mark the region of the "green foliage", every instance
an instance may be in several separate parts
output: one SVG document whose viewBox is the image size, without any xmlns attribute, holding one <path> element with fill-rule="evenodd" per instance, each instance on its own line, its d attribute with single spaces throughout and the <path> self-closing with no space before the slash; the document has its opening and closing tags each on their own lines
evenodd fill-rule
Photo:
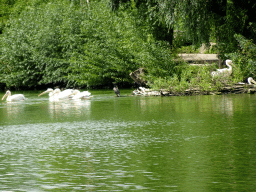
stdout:
<svg viewBox="0 0 256 192">
<path fill-rule="evenodd" d="M 197 46 L 191 45 L 189 46 L 182 46 L 179 48 L 177 48 L 177 52 L 180 53 L 199 53 L 199 48 Z"/>
<path fill-rule="evenodd" d="M 151 85 L 153 89 L 166 89 L 176 94 L 184 93 L 186 89 L 200 89 L 201 92 L 207 92 L 215 90 L 217 90 L 219 85 L 223 86 L 223 83 L 220 81 L 216 82 L 212 81 L 212 76 L 211 78 L 210 72 L 212 67 L 206 66 L 201 66 L 201 67 L 184 64 L 182 67 L 181 74 L 177 73 L 172 76 L 164 78 L 156 78 L 152 81 L 150 85 Z"/>
<path fill-rule="evenodd" d="M 84 54 L 79 57 L 73 57 L 69 68 L 71 72 L 67 78 L 76 82 L 80 85 L 85 84 L 89 86 L 97 84 L 103 84 L 115 82 L 130 82 L 133 80 L 129 77 L 129 73 L 141 67 L 146 68 L 149 75 L 152 76 L 162 76 L 171 75 L 173 63 L 170 59 L 170 54 L 167 48 L 156 42 L 150 36 L 149 30 L 146 26 L 142 26 L 142 22 L 136 19 L 136 10 L 126 11 L 120 7 L 118 13 L 113 13 L 108 10 L 108 5 L 104 2 L 98 2 L 100 3 L 91 4 L 87 14 L 87 19 L 85 19 L 81 27 L 84 38 L 85 36 Z M 136 27 L 140 24 L 140 28 Z"/>
<path fill-rule="evenodd" d="M 175 30 L 174 33 L 174 37 L 172 46 L 175 48 L 178 48 L 184 46 L 192 45 L 192 41 L 187 38 L 185 32 L 180 30 Z"/>
<path fill-rule="evenodd" d="M 130 82 L 133 80 L 129 77 L 129 73 L 141 67 L 146 68 L 149 76 L 168 76 L 172 74 L 175 63 L 171 60 L 169 49 L 161 42 L 155 41 L 149 29 L 141 20 L 137 19 L 137 12 L 135 7 L 133 10 L 128 11 L 121 7 L 118 13 L 109 11 L 109 5 L 106 1 L 90 2 L 90 8 L 86 5 L 81 7 L 67 1 L 54 2 L 48 3 L 39 3 L 39 6 L 35 1 L 20 13 L 19 17 L 10 20 L 9 27 L 5 29 L 4 33 L 1 37 L 1 53 L 2 57 L 0 69 L 1 72 L 0 81 L 5 83 L 9 86 L 34 86 L 42 84 L 56 84 L 63 83 L 69 86 L 80 86 L 111 85 L 113 81 L 118 82 Z"/>
<path fill-rule="evenodd" d="M 1 6 L 0 13 L 0 35 L 8 23 L 9 18 L 18 17 L 19 17 L 20 13 L 28 6 L 44 3 L 50 1 L 48 0 L 10 0 L 0 0 L 0 8 Z"/>
<path fill-rule="evenodd" d="M 226 57 L 230 58 L 236 66 L 232 67 L 236 70 L 233 70 L 234 81 L 243 81 L 247 80 L 248 77 L 256 77 L 256 45 L 251 41 L 253 40 L 248 40 L 241 35 L 235 35 L 235 37 L 239 44 L 239 48 L 237 52 L 226 54 Z"/>
<path fill-rule="evenodd" d="M 69 65 L 69 59 L 73 52 L 75 50 L 80 48 L 82 42 L 80 34 L 80 24 L 83 18 L 83 13 L 65 2 L 41 4 L 38 6 L 28 6 L 20 15 L 17 19 L 14 18 L 10 20 L 9 24 L 1 38 L 1 52 L 2 58 L 1 73 L 1 82 L 5 83 L 9 86 L 14 86 L 18 87 L 23 86 L 34 86 L 34 85 L 51 83 L 66 82 L 65 76 L 67 76 L 67 69 Z"/>
<path fill-rule="evenodd" d="M 231 0 L 227 1 L 219 0 L 185 0 L 187 1 L 174 0 L 170 1 L 162 0 L 154 1 L 155 3 L 152 9 L 148 10 L 148 14 L 159 20 L 164 22 L 170 28 L 175 29 L 175 32 L 180 31 L 185 31 L 182 33 L 174 34 L 174 39 L 173 43 L 175 47 L 184 46 L 188 39 L 191 43 L 196 44 L 208 43 L 213 38 L 217 42 L 219 53 L 224 60 L 225 58 L 223 54 L 233 52 L 237 49 L 237 43 L 234 37 L 234 34 L 242 34 L 248 38 L 253 39 L 254 43 L 256 42 L 256 26 L 256 21 L 255 17 L 256 5 L 255 1 L 243 1 Z M 145 4 L 152 4 L 152 0 L 146 0 Z"/>
<path fill-rule="evenodd" d="M 217 49 L 217 45 L 211 45 L 210 48 L 205 51 L 204 54 L 218 54 L 219 52 L 218 47 Z"/>
<path fill-rule="evenodd" d="M 14 3 L 14 1 L 2 0 L 0 0 L 0 8 L 1 6 L 0 11 L 0 34 L 1 34 L 8 20 L 9 16 L 11 12 L 11 9 Z"/>
<path fill-rule="evenodd" d="M 55 1 L 51 0 L 30 0 L 26 1 L 18 0 L 9 1 L 0 0 L 2 4 L 0 14 L 1 22 L 0 26 L 3 32 L 0 37 L 0 81 L 10 86 L 33 86 L 51 83 L 55 84 L 62 83 L 68 86 L 79 86 L 110 85 L 114 82 L 132 82 L 129 73 L 141 67 L 146 69 L 145 79 L 155 88 L 165 88 L 183 92 L 185 89 L 197 86 L 206 91 L 219 87 L 226 82 L 235 82 L 244 80 L 249 76 L 255 76 L 256 72 L 255 53 L 255 22 L 253 18 L 254 3 L 248 2 L 252 7 L 247 7 L 236 1 L 227 1 L 217 0 L 203 1 L 199 0 L 179 1 L 150 0 L 140 1 L 111 0 L 111 2 L 104 0 L 90 2 L 90 6 L 74 0 Z M 209 68 L 196 68 L 178 63 L 172 58 L 171 53 L 180 52 L 193 53 L 198 52 L 197 45 L 204 43 L 209 43 L 209 38 L 214 38 L 217 43 L 217 48 L 209 50 L 209 54 L 218 50 L 224 61 L 227 57 L 234 62 L 232 79 L 216 79 L 212 82 Z M 238 35 L 234 37 L 234 33 L 245 34 L 253 39 L 249 41 Z M 174 48 L 180 48 L 175 51 L 169 49 L 172 42 Z M 173 28 L 177 29 L 174 33 L 173 40 Z M 193 43 L 193 46 L 183 47 Z M 234 53 L 225 55 L 230 52 Z"/>
</svg>

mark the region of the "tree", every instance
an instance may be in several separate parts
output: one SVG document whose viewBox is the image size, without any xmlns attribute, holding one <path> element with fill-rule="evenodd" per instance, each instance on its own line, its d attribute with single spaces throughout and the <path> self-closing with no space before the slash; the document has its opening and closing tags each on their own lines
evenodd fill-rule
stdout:
<svg viewBox="0 0 256 192">
<path fill-rule="evenodd" d="M 0 13 L 0 34 L 2 34 L 2 32 L 8 20 L 11 10 L 11 9 L 15 2 L 14 0 L 12 1 L 4 0 L 0 0 L 0 8 L 1 6 Z"/>
<path fill-rule="evenodd" d="M 6 83 L 9 86 L 22 87 L 20 86 L 34 87 L 43 84 L 65 85 L 69 87 L 79 87 L 103 85 L 112 85 L 112 82 L 123 83 L 121 82 L 131 83 L 132 79 L 129 77 L 129 73 L 141 67 L 147 68 L 148 76 L 170 76 L 174 71 L 175 62 L 170 59 L 170 51 L 162 42 L 156 41 L 153 37 L 151 28 L 144 21 L 137 18 L 137 8 L 127 11 L 122 7 L 116 12 L 110 11 L 108 1 L 100 1 L 90 2 L 90 6 L 77 4 L 67 1 L 54 1 L 48 3 L 32 4 L 27 7 L 20 13 L 19 17 L 10 19 L 8 28 L 5 28 L 4 33 L 0 36 L 2 44 L 0 46 L 1 59 L 0 72 L 0 82 Z"/>
<path fill-rule="evenodd" d="M 176 28 L 182 28 L 185 32 L 187 38 L 192 40 L 194 44 L 208 43 L 213 38 L 216 40 L 222 52 L 231 52 L 237 49 L 237 42 L 234 37 L 235 34 L 240 34 L 249 39 L 253 39 L 254 43 L 256 40 L 256 20 L 255 16 L 256 8 L 256 2 L 251 0 L 247 1 L 231 0 L 188 0 L 184 1 L 178 0 L 144 0 L 136 2 L 136 5 L 141 8 L 140 14 L 145 16 L 146 15 L 156 33 L 153 33 L 156 38 L 170 41 L 172 34 L 171 29 Z"/>
<path fill-rule="evenodd" d="M 23 86 L 33 86 L 50 83 L 66 83 L 67 69 L 69 65 L 68 59 L 73 53 L 73 51 L 79 48 L 83 42 L 80 37 L 80 24 L 83 18 L 83 13 L 70 6 L 70 3 L 64 2 L 56 3 L 41 3 L 38 5 L 30 5 L 20 13 L 19 17 L 10 19 L 8 28 L 6 28 L 1 38 L 1 47 L 2 62 L 0 67 L 1 75 L 1 82 L 5 83 L 9 86 L 14 86 L 18 87 Z"/>
</svg>

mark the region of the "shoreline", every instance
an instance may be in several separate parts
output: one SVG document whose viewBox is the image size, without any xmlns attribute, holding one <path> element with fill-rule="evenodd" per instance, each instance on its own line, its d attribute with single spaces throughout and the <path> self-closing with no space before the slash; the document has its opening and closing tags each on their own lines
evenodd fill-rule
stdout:
<svg viewBox="0 0 256 192">
<path fill-rule="evenodd" d="M 203 95 L 214 95 L 233 94 L 241 94 L 243 93 L 252 94 L 256 93 L 256 85 L 250 84 L 237 84 L 233 85 L 227 85 L 219 90 L 207 91 L 202 90 L 198 87 L 190 88 L 180 92 L 176 91 L 170 91 L 163 89 L 157 90 L 147 89 L 143 87 L 138 88 L 138 89 L 133 91 L 132 94 L 132 95 L 137 96 L 184 96 Z"/>
</svg>

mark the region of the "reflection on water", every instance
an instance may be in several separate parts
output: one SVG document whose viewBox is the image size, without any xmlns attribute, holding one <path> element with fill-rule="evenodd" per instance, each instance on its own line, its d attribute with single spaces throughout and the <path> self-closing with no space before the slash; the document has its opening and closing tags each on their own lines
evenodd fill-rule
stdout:
<svg viewBox="0 0 256 192">
<path fill-rule="evenodd" d="M 63 101 L 49 102 L 48 109 L 48 111 L 50 115 L 51 118 L 59 118 L 63 117 L 68 116 L 70 115 L 70 111 L 72 111 L 72 114 L 77 116 L 90 115 L 90 113 L 91 101 L 89 100 L 61 100 Z"/>
<path fill-rule="evenodd" d="M 213 98 L 212 101 L 214 112 L 215 110 L 218 114 L 219 112 L 227 115 L 231 117 L 232 115 L 233 117 L 233 98 L 225 96 L 220 96 L 216 102 L 216 97 L 211 97 Z"/>
<path fill-rule="evenodd" d="M 254 191 L 256 174 L 256 152 L 255 148 L 256 136 L 254 126 L 256 103 L 256 95 L 234 95 L 183 97 L 114 97 L 110 94 L 99 94 L 87 101 L 74 101 L 50 102 L 46 99 L 39 98 L 28 94 L 29 99 L 22 103 L 0 103 L 0 191 Z"/>
<path fill-rule="evenodd" d="M 17 118 L 20 114 L 24 113 L 25 106 L 24 103 L 18 102 L 7 102 L 6 105 L 6 111 L 9 118 L 15 118 L 13 119 Z"/>
</svg>

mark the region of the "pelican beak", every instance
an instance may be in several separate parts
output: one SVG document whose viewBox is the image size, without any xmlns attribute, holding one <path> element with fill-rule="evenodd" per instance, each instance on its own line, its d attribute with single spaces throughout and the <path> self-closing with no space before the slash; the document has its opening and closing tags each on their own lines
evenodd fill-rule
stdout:
<svg viewBox="0 0 256 192">
<path fill-rule="evenodd" d="M 45 91 L 38 95 L 39 96 L 43 95 L 44 94 L 49 93 L 48 89 L 47 91 Z"/>
<path fill-rule="evenodd" d="M 3 101 L 7 96 L 9 94 L 6 93 L 2 98 Z"/>
</svg>

